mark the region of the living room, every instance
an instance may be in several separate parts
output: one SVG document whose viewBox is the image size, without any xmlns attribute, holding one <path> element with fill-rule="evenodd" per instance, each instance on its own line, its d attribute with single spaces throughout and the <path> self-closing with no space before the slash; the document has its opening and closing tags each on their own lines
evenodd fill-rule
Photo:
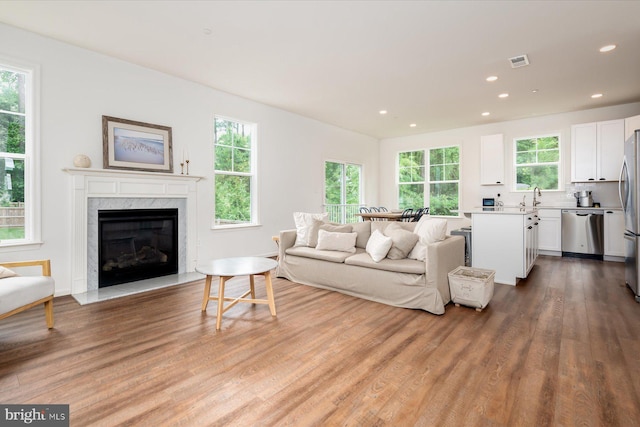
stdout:
<svg viewBox="0 0 640 427">
<path fill-rule="evenodd" d="M 0 247 L 1 260 L 50 259 L 56 284 L 56 297 L 68 297 L 78 276 L 74 263 L 74 216 L 72 212 L 74 192 L 72 175 L 64 169 L 74 168 L 73 158 L 81 153 L 91 159 L 91 169 L 102 169 L 103 149 L 102 116 L 109 116 L 172 127 L 173 134 L 173 174 L 180 175 L 179 161 L 188 153 L 190 175 L 201 178 L 195 183 L 196 211 L 189 226 L 197 232 L 189 237 L 193 249 L 184 266 L 184 272 L 192 272 L 198 260 L 248 255 L 274 256 L 278 250 L 271 238 L 281 230 L 293 228 L 293 211 L 318 212 L 323 211 L 324 160 L 337 160 L 361 165 L 364 171 L 363 200 L 368 205 L 397 207 L 396 158 L 398 152 L 455 144 L 460 146 L 462 154 L 461 209 L 471 209 L 499 190 L 480 186 L 479 141 L 482 136 L 503 133 L 507 142 L 519 137 L 555 132 L 561 135 L 563 169 L 569 174 L 571 126 L 575 124 L 626 118 L 640 114 L 639 93 L 629 93 L 626 101 L 615 105 L 594 103 L 575 110 L 424 132 L 419 127 L 397 136 L 372 136 L 209 87 L 205 85 L 68 43 L 8 24 L 4 12 L 0 12 L 0 61 L 33 67 L 37 72 L 39 137 L 39 166 L 34 189 L 39 197 L 38 243 L 19 247 Z M 258 124 L 259 146 L 259 225 L 239 228 L 212 228 L 214 207 L 213 182 L 213 122 L 216 115 Z M 588 282 L 599 276 L 599 267 L 581 267 L 577 261 L 561 266 L 551 259 L 538 276 L 540 283 L 557 271 L 569 275 L 573 271 Z M 64 312 L 73 313 L 79 325 L 87 325 L 89 316 L 107 316 L 118 307 L 112 301 L 101 308 L 87 306 L 87 315 L 71 311 L 72 300 L 65 298 L 58 316 L 67 328 L 74 322 L 64 322 Z M 448 318 L 406 310 L 400 317 L 416 327 L 434 326 L 444 333 L 453 331 L 444 323 Z M 42 337 L 45 332 L 39 310 L 37 314 L 26 316 L 20 326 L 27 338 Z M 524 290 L 506 289 L 497 292 L 496 307 L 507 311 L 508 299 L 517 293 L 544 298 L 530 287 Z M 616 204 L 617 184 L 596 184 L 603 203 Z M 291 295 L 311 300 L 315 297 L 308 289 L 299 291 L 283 281 L 278 299 Z M 561 191 L 543 194 L 544 202 L 567 203 L 569 187 Z M 387 307 L 358 312 L 358 316 L 399 316 Z M 321 301 L 351 306 L 359 303 L 322 293 Z M 505 203 L 517 205 L 522 195 L 505 187 L 503 194 Z M 460 311 L 455 311 L 451 321 L 474 328 L 474 323 Z M 287 301 L 278 313 L 314 307 Z M 450 230 L 467 223 L 464 217 L 450 219 Z M 549 311 L 529 309 L 530 316 L 553 317 Z M 202 294 L 200 287 L 186 292 L 190 302 Z M 619 264 L 602 269 L 619 278 Z M 154 301 L 141 297 L 138 305 L 147 309 Z M 421 314 L 441 320 L 430 320 L 425 324 L 415 318 Z M 340 323 L 334 319 L 333 328 L 349 328 L 349 321 Z M 70 391 L 57 403 L 79 398 Z M 26 333 L 23 322 L 43 331 Z M 167 295 L 180 299 L 173 290 L 158 296 L 163 302 Z M 580 295 L 571 294 L 565 298 L 575 305 Z M 62 357 L 54 362 L 57 369 L 63 369 L 65 362 Z M 201 327 L 214 337 L 216 332 L 203 322 Z M 290 331 L 281 336 L 282 340 L 298 336 Z M 516 331 L 528 330 L 521 318 Z M 629 327 L 627 339 L 634 338 L 637 331 Z M 225 345 L 234 346 L 234 337 L 226 337 Z M 329 359 L 336 354 L 325 351 L 320 358 Z M 128 307 L 121 316 L 134 315 L 134 310 Z M 19 340 L 13 346 L 36 346 Z M 465 348 L 461 348 L 446 355 L 454 357 Z M 319 318 L 330 321 L 324 313 L 315 312 Z M 636 391 L 631 403 L 637 403 L 640 391 Z M 35 371 L 30 374 L 47 376 L 49 372 Z M 39 402 L 38 395 L 28 397 L 34 404 Z M 72 329 L 63 329 L 59 334 L 73 334 Z M 377 115 L 379 107 L 373 104 L 371 113 Z M 12 378 L 9 384 L 14 387 L 19 380 Z M 197 303 L 193 314 L 200 319 Z M 506 312 L 498 312 L 498 318 L 506 318 Z M 543 369 L 540 356 L 536 368 Z M 186 309 L 177 316 L 189 316 Z M 166 309 L 176 300 L 167 300 Z M 516 307 L 527 310 L 521 301 Z M 335 341 L 322 342 L 329 347 Z M 543 344 L 536 351 L 545 352 Z M 384 321 L 375 325 L 383 329 Z M 226 363 L 218 357 L 215 363 Z M 339 399 L 327 393 L 326 398 Z M 484 84 L 484 75 L 477 78 Z M 339 314 L 350 315 L 346 309 Z M 464 336 L 465 344 L 472 338 Z M 636 50 L 624 55 L 636 55 Z"/>
</svg>

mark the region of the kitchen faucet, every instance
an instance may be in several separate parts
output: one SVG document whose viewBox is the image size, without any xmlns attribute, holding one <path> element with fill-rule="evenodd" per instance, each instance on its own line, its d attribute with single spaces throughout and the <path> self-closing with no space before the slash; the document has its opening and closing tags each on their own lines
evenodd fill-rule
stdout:
<svg viewBox="0 0 640 427">
<path fill-rule="evenodd" d="M 533 191 L 533 207 L 535 207 L 540 204 L 541 204 L 541 202 L 536 200 L 536 191 L 538 197 L 541 197 L 541 192 L 539 188 L 539 187 L 536 186 Z"/>
</svg>

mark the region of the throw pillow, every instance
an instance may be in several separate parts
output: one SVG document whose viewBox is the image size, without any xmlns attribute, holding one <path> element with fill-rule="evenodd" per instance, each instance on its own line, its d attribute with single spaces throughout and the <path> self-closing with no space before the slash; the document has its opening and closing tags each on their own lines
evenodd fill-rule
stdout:
<svg viewBox="0 0 640 427">
<path fill-rule="evenodd" d="M 326 231 L 321 229 L 318 233 L 318 241 L 316 249 L 321 250 L 329 250 L 353 253 L 356 251 L 355 246 L 357 235 L 357 233 L 334 232 Z"/>
<path fill-rule="evenodd" d="M 18 274 L 11 270 L 7 268 L 0 266 L 0 279 L 18 276 Z"/>
<path fill-rule="evenodd" d="M 351 225 L 341 225 L 328 223 L 317 219 L 313 219 L 312 225 L 309 229 L 308 238 L 308 247 L 316 247 L 318 243 L 318 231 L 322 229 L 330 232 L 351 233 L 352 229 Z"/>
<path fill-rule="evenodd" d="M 294 246 L 309 246 L 309 241 L 310 229 L 313 225 L 313 220 L 320 220 L 324 222 L 328 221 L 328 213 L 316 213 L 318 214 L 299 212 L 294 212 L 293 215 L 296 228 L 296 241 Z"/>
<path fill-rule="evenodd" d="M 374 262 L 378 262 L 385 258 L 391 247 L 393 242 L 391 238 L 386 236 L 376 229 L 371 235 L 367 243 L 365 251 L 370 255 Z"/>
<path fill-rule="evenodd" d="M 426 259 L 428 245 L 445 239 L 447 227 L 447 220 L 443 219 L 435 218 L 428 216 L 423 216 L 419 221 L 414 230 L 414 233 L 418 235 L 419 239 L 415 246 L 411 251 L 408 256 L 410 258 L 422 261 Z"/>
<path fill-rule="evenodd" d="M 415 246 L 419 239 L 418 235 L 408 230 L 403 229 L 397 224 L 393 223 L 386 228 L 384 234 L 392 239 L 392 245 L 386 257 L 393 260 L 405 259 Z"/>
</svg>

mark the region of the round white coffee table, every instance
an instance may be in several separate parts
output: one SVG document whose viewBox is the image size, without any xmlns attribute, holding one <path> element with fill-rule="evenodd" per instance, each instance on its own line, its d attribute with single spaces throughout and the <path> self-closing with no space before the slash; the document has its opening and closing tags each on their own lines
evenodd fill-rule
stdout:
<svg viewBox="0 0 640 427">
<path fill-rule="evenodd" d="M 216 330 L 220 330 L 221 326 L 222 314 L 239 302 L 248 302 L 256 304 L 268 304 L 272 316 L 276 316 L 276 311 L 270 271 L 279 265 L 275 260 L 269 258 L 257 257 L 237 257 L 229 258 L 217 259 L 201 263 L 195 268 L 196 271 L 206 275 L 204 294 L 202 305 L 202 311 L 206 311 L 209 300 L 217 301 L 217 311 Z M 224 297 L 224 289 L 226 281 L 236 276 L 243 276 L 248 274 L 250 278 L 250 289 L 237 298 Z M 265 283 L 267 299 L 255 299 L 254 275 L 261 275 L 265 277 Z M 210 296 L 212 276 L 219 276 L 219 290 L 217 296 Z M 225 308 L 224 301 L 231 301 Z M 252 298 L 244 298 L 250 294 Z"/>
</svg>

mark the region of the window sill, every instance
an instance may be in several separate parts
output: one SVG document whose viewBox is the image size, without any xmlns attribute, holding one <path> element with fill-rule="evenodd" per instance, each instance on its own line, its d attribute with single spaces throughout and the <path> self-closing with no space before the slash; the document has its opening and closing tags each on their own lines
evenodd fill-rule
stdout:
<svg viewBox="0 0 640 427">
<path fill-rule="evenodd" d="M 41 241 L 35 241 L 13 242 L 5 241 L 0 243 L 0 253 L 10 252 L 17 251 L 22 251 L 38 249 L 42 246 L 43 242 Z"/>
<path fill-rule="evenodd" d="M 263 225 L 261 224 L 251 223 L 253 224 L 245 224 L 223 225 L 213 225 L 212 224 L 211 229 L 215 231 L 224 230 L 236 230 L 261 227 Z"/>
</svg>

